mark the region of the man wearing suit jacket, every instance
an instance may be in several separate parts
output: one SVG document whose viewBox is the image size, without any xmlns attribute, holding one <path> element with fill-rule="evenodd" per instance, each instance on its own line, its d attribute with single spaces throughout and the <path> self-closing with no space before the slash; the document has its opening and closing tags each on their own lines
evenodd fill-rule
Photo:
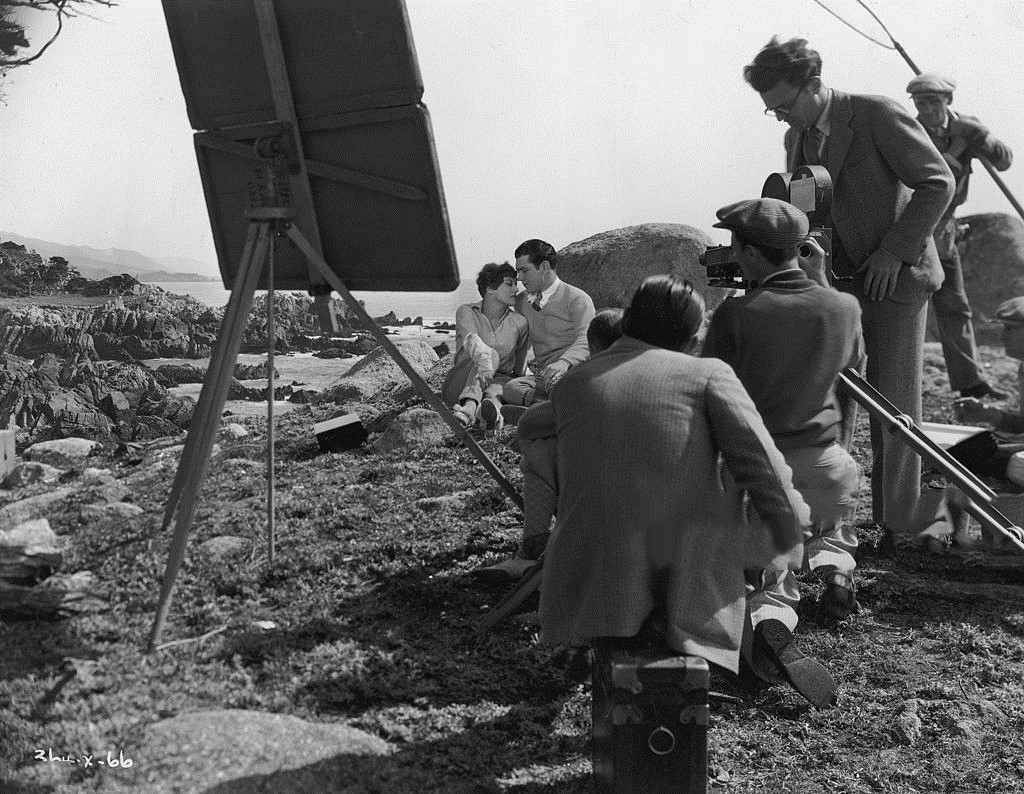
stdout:
<svg viewBox="0 0 1024 794">
<path fill-rule="evenodd" d="M 703 321 L 704 302 L 688 282 L 674 275 L 658 275 L 643 281 L 625 314 L 622 339 L 570 371 L 550 398 L 557 427 L 558 515 L 546 553 L 540 602 L 541 640 L 580 646 L 602 638 L 636 638 L 651 629 L 672 650 L 698 656 L 736 673 L 745 609 L 744 567 L 800 566 L 803 533 L 810 511 L 793 485 L 790 471 L 743 386 L 730 367 L 719 360 L 697 358 L 686 353 Z M 764 525 L 756 528 L 744 526 L 735 496 L 724 487 L 718 463 L 720 452 L 735 482 L 747 491 Z M 785 628 L 768 639 L 785 661 L 797 653 Z M 834 683 L 825 675 L 823 704 L 834 699 Z"/>
<path fill-rule="evenodd" d="M 744 78 L 760 95 L 768 113 L 789 125 L 784 138 L 788 171 L 808 163 L 827 166 L 832 182 L 833 271 L 846 279 L 834 285 L 859 297 L 867 358 L 867 380 L 916 423 L 921 421 L 921 385 L 928 298 L 942 283 L 943 273 L 931 233 L 952 199 L 954 184 L 950 170 L 919 123 L 898 103 L 886 97 L 847 94 L 827 87 L 821 81 L 821 58 L 802 38 L 781 42 L 774 37 L 744 70 Z M 888 545 L 912 532 L 919 515 L 921 460 L 910 448 L 871 419 L 873 518 L 885 526 Z"/>
<path fill-rule="evenodd" d="M 588 358 L 587 329 L 595 314 L 594 302 L 583 290 L 561 281 L 556 274 L 557 261 L 556 252 L 550 244 L 541 240 L 531 239 L 520 244 L 515 251 L 517 273 L 525 288 L 518 296 L 515 309 L 526 317 L 529 327 L 529 338 L 534 354 L 530 373 L 506 383 L 503 396 L 505 402 L 513 405 L 526 406 L 547 399 L 555 386 L 570 368 Z"/>
</svg>

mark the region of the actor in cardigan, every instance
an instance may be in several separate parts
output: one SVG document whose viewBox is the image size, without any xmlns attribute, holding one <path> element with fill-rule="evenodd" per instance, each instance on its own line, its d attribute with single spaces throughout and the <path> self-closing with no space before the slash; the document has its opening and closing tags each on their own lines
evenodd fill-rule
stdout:
<svg viewBox="0 0 1024 794">
<path fill-rule="evenodd" d="M 761 95 L 767 113 L 790 125 L 784 139 L 789 172 L 805 164 L 824 164 L 832 178 L 833 271 L 850 280 L 836 281 L 836 286 L 860 299 L 867 356 L 867 380 L 916 423 L 921 421 L 921 386 L 926 315 L 929 296 L 940 286 L 943 276 L 932 233 L 953 195 L 954 182 L 950 170 L 919 123 L 898 103 L 886 97 L 847 94 L 827 87 L 821 80 L 821 58 L 802 38 L 781 42 L 774 37 L 744 70 L 746 81 Z M 885 527 L 888 547 L 913 534 L 919 517 L 921 462 L 915 451 L 871 420 L 873 518 Z"/>
<path fill-rule="evenodd" d="M 586 337 L 587 329 L 595 314 L 594 302 L 583 290 L 563 282 L 556 276 L 557 258 L 554 248 L 543 240 L 531 239 L 520 244 L 515 251 L 517 273 L 525 288 L 517 297 L 515 309 L 525 316 L 529 324 L 529 336 L 534 356 L 529 373 L 505 383 L 504 400 L 514 405 L 527 406 L 548 398 L 556 385 L 571 367 L 585 360 L 589 354 Z"/>
</svg>

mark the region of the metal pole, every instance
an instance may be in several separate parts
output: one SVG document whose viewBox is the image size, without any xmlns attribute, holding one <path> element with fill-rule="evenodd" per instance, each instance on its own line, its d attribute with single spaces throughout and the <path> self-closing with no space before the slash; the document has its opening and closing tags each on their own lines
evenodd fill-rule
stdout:
<svg viewBox="0 0 1024 794">
<path fill-rule="evenodd" d="M 993 180 L 1020 216 L 1024 220 L 1024 208 L 1018 201 L 987 158 L 979 152 L 974 155 L 983 165 Z M 889 34 L 889 36 L 896 50 L 904 59 L 910 67 L 916 76 L 922 73 L 916 65 L 901 45 Z"/>
<path fill-rule="evenodd" d="M 455 419 L 450 409 L 430 387 L 406 359 L 380 327 L 352 295 L 341 280 L 294 224 L 287 226 L 287 235 L 319 271 L 322 276 L 346 303 L 350 310 L 371 332 L 380 344 L 407 376 L 420 395 L 450 428 L 484 467 L 520 511 L 524 510 L 523 498 L 462 424 Z"/>
<path fill-rule="evenodd" d="M 267 426 L 268 430 L 267 445 L 267 530 L 268 566 L 273 569 L 275 562 L 275 514 L 274 505 L 275 501 L 274 474 L 275 453 L 274 390 L 274 357 L 276 341 L 274 307 L 274 257 L 278 230 L 276 222 L 272 226 L 272 235 L 267 256 L 267 321 L 268 353 L 266 362 L 268 383 L 267 388 Z"/>
<path fill-rule="evenodd" d="M 922 459 L 926 458 L 942 469 L 958 488 L 969 498 L 965 511 L 985 527 L 1006 538 L 1017 550 L 1024 551 L 1024 529 L 1015 525 L 991 503 L 995 494 L 971 472 L 967 470 L 946 451 L 935 445 L 907 415 L 894 413 L 894 406 L 882 395 L 861 379 L 854 369 L 848 369 L 838 376 L 849 389 L 851 394 L 868 412 L 875 419 L 883 424 L 888 423 L 890 431 L 907 443 Z"/>
</svg>

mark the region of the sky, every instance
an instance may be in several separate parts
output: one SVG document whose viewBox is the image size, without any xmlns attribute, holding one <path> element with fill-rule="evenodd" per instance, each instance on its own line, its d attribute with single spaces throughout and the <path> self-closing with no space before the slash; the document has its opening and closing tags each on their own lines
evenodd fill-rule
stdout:
<svg viewBox="0 0 1024 794">
<path fill-rule="evenodd" d="M 768 174 L 783 170 L 782 123 L 762 114 L 763 102 L 742 78 L 742 69 L 772 35 L 806 37 L 823 56 L 825 84 L 850 92 L 890 95 L 912 107 L 904 88 L 914 73 L 897 53 L 864 39 L 811 0 L 407 0 L 461 276 L 470 279 L 485 262 L 510 260 L 518 242 L 537 236 L 559 247 L 606 230 L 648 222 L 686 223 L 725 243 L 724 233 L 711 228 L 718 206 L 758 195 Z M 120 5 L 71 20 L 39 62 L 9 72 L 0 109 L 0 230 L 61 243 L 136 250 L 150 257 L 187 257 L 204 262 L 215 276 L 217 264 L 186 112 L 159 1 L 120 0 Z M 1024 31 L 1024 4 L 1017 0 L 865 0 L 920 68 L 948 73 L 959 83 L 953 108 L 980 118 L 995 134 L 1024 157 L 1020 55 Z M 1015 211 L 986 172 L 978 167 L 963 214 Z M 890 39 L 856 0 L 823 0 L 831 9 L 887 46 Z M 1002 174 L 1009 189 L 1024 202 L 1024 164 Z M 45 41 L 50 24 L 38 21 L 29 28 L 30 40 Z"/>
</svg>

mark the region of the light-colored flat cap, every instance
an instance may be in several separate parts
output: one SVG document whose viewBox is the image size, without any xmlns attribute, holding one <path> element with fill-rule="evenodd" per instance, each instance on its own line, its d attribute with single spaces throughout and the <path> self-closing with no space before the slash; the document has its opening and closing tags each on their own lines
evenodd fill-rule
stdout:
<svg viewBox="0 0 1024 794">
<path fill-rule="evenodd" d="M 956 84 L 954 80 L 934 72 L 930 73 L 922 73 L 918 75 L 910 81 L 907 87 L 907 92 L 912 95 L 925 93 L 946 94 L 952 95 L 956 88 Z"/>
</svg>

